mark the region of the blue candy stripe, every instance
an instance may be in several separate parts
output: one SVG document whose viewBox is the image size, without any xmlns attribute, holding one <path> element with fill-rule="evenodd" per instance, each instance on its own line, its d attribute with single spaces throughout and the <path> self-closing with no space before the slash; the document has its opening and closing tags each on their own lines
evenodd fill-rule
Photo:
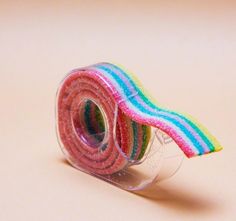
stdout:
<svg viewBox="0 0 236 221">
<path fill-rule="evenodd" d="M 181 123 L 176 120 L 171 118 L 171 117 L 164 116 L 156 111 L 159 109 L 155 108 L 154 112 L 148 111 L 150 110 L 143 109 L 143 106 L 140 106 L 140 105 L 136 99 L 135 98 L 131 100 L 134 106 L 146 114 L 156 117 L 160 117 L 174 124 L 179 128 L 182 129 L 180 130 L 186 134 L 186 135 L 190 140 L 194 146 L 198 149 L 199 153 L 199 154 L 203 154 L 205 151 L 196 138 L 188 131 L 186 127 L 184 127 Z M 131 93 L 125 84 L 120 78 L 117 74 L 108 68 L 103 66 L 104 65 L 96 65 L 96 68 L 100 69 L 107 72 L 106 73 L 109 75 L 109 78 L 113 78 L 118 84 L 125 95 L 127 97 L 128 97 L 132 94 Z M 168 111 L 163 110 L 163 112 L 167 112 L 172 114 L 173 116 L 174 114 Z M 131 79 L 127 79 L 129 80 L 130 83 L 131 81 Z M 182 117 L 181 115 L 177 117 Z M 156 107 L 154 104 L 152 105 Z M 186 118 L 182 118 L 183 120 Z M 127 75 L 124 76 L 127 77 Z"/>
</svg>

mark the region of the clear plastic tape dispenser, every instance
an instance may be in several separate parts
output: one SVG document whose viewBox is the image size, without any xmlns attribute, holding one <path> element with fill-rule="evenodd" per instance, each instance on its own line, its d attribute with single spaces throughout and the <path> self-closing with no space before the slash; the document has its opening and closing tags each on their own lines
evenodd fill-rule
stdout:
<svg viewBox="0 0 236 221">
<path fill-rule="evenodd" d="M 73 71 L 62 82 L 58 90 L 56 101 L 56 122 L 58 140 L 61 148 L 66 158 L 72 166 L 88 174 L 106 181 L 125 190 L 132 191 L 142 190 L 151 185 L 164 180 L 174 175 L 178 170 L 182 163 L 184 155 L 171 138 L 166 134 L 157 128 L 150 127 L 150 135 L 144 151 L 141 157 L 133 157 L 131 153 L 132 150 L 125 147 L 121 147 L 122 139 L 120 132 L 125 126 L 119 126 L 119 113 L 123 111 L 119 107 L 126 102 L 135 98 L 139 94 L 136 92 L 131 94 L 125 99 L 120 99 L 118 103 L 112 98 L 105 97 L 104 92 L 97 92 L 101 89 L 92 81 L 94 88 L 92 88 L 87 78 L 79 80 L 73 80 Z M 71 78 L 70 87 L 63 85 L 68 78 Z M 99 99 L 99 93 L 103 95 L 103 100 Z M 108 113 L 111 106 L 113 114 Z M 139 140 L 134 140 L 132 145 Z M 135 124 L 135 122 L 130 123 Z"/>
</svg>

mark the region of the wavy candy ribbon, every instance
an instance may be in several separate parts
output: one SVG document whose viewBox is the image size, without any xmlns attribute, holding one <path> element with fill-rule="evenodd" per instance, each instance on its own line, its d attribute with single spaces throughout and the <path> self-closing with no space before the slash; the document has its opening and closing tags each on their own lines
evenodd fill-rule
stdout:
<svg viewBox="0 0 236 221">
<path fill-rule="evenodd" d="M 149 142 L 151 130 L 151 126 L 158 128 L 163 131 L 171 137 L 181 149 L 187 157 L 191 157 L 221 150 L 222 148 L 218 142 L 206 129 L 192 118 L 179 113 L 162 108 L 154 103 L 145 95 L 144 91 L 137 80 L 129 73 L 120 67 L 110 63 L 100 63 L 88 67 L 74 70 L 66 77 L 58 92 L 58 131 L 63 148 L 74 165 L 89 171 L 100 174 L 112 174 L 124 168 L 127 164 L 124 154 L 131 159 L 138 160 L 142 158 Z M 118 106 L 117 122 L 115 126 L 114 120 L 117 106 Z M 119 146 L 121 151 L 117 150 L 117 145 Z M 114 127 L 116 136 L 114 137 Z"/>
</svg>

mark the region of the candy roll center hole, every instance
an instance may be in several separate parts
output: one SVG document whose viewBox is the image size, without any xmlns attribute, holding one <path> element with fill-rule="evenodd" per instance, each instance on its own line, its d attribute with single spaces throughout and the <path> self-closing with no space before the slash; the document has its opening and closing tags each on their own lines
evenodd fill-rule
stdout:
<svg viewBox="0 0 236 221">
<path fill-rule="evenodd" d="M 106 116 L 102 108 L 94 101 L 90 99 L 84 99 L 84 100 L 80 102 L 77 113 L 74 115 L 73 120 L 73 124 L 75 131 L 77 135 L 83 142 L 91 147 L 96 148 L 105 148 L 105 143 L 107 136 L 107 121 Z"/>
</svg>

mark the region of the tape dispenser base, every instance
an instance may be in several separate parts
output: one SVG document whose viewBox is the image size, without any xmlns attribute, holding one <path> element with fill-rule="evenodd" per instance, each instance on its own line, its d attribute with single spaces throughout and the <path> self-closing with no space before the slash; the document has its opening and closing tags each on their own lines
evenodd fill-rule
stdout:
<svg viewBox="0 0 236 221">
<path fill-rule="evenodd" d="M 91 99 L 83 98 L 78 105 L 78 106 L 82 107 L 76 110 L 71 110 L 73 116 L 75 111 L 85 113 L 87 110 L 85 105 L 92 104 L 97 108 L 96 110 L 99 116 L 100 122 L 100 129 L 94 130 L 89 130 L 88 125 L 91 119 L 87 117 L 87 123 L 83 124 L 85 122 L 83 115 L 75 115 L 78 119 L 83 121 L 78 128 L 75 128 L 74 132 L 77 133 L 80 128 L 80 136 L 87 144 L 92 146 L 92 148 L 97 149 L 101 155 L 106 152 L 104 150 L 108 142 L 108 130 L 112 130 L 114 141 L 115 139 L 114 145 L 124 165 L 121 169 L 113 173 L 100 173 L 90 169 L 92 165 L 88 167 L 68 151 L 68 147 L 62 141 L 57 123 L 57 133 L 60 146 L 68 162 L 74 167 L 83 172 L 103 180 L 127 191 L 137 191 L 142 190 L 155 184 L 163 181 L 173 176 L 178 171 L 182 164 L 184 157 L 182 152 L 171 138 L 159 129 L 155 128 L 151 128 L 150 138 L 144 154 L 141 159 L 137 159 L 135 160 L 120 147 L 119 143 L 116 139 L 118 136 L 116 127 L 118 118 L 119 104 L 117 104 L 115 108 L 113 128 L 109 128 L 106 115 L 97 102 Z M 95 160 L 95 164 L 100 162 Z M 57 109 L 55 113 L 59 113 Z M 95 126 L 99 128 L 99 124 Z"/>
</svg>

